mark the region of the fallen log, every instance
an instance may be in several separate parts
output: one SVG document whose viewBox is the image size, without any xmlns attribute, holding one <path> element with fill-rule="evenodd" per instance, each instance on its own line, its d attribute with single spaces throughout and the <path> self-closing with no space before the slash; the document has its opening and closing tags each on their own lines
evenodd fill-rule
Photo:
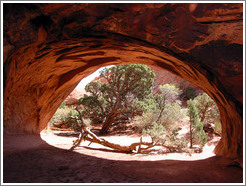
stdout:
<svg viewBox="0 0 246 186">
<path fill-rule="evenodd" d="M 79 126 L 81 129 L 80 134 L 77 140 L 74 141 L 73 146 L 69 149 L 72 150 L 73 150 L 80 145 L 82 141 L 89 141 L 91 145 L 91 143 L 96 143 L 113 149 L 122 152 L 126 153 L 130 153 L 137 150 L 138 147 L 138 153 L 141 153 L 142 150 L 146 150 L 151 148 L 155 146 L 161 146 L 166 148 L 170 150 L 169 151 L 173 152 L 178 149 L 175 149 L 177 148 L 171 146 L 167 146 L 163 144 L 156 142 L 144 142 L 142 141 L 142 137 L 140 138 L 140 142 L 132 143 L 131 145 L 127 146 L 122 145 L 113 143 L 106 140 L 97 136 L 92 132 L 90 130 L 85 124 L 83 120 L 82 115 L 77 108 L 76 109 L 79 113 L 80 118 L 76 117 L 70 117 L 70 118 L 75 120 L 78 127 Z M 79 119 L 81 122 L 80 124 L 78 121 Z"/>
<path fill-rule="evenodd" d="M 155 146 L 156 144 L 152 142 L 142 142 L 142 137 L 140 141 L 141 142 L 134 143 L 128 146 L 125 146 L 113 143 L 106 140 L 102 138 L 97 137 L 93 132 L 92 133 L 88 127 L 83 127 L 83 132 L 81 132 L 79 137 L 76 141 L 75 140 L 73 145 L 70 149 L 70 150 L 74 150 L 75 148 L 79 146 L 82 141 L 88 141 L 92 143 L 95 143 L 108 147 L 119 151 L 128 153 L 133 151 L 135 150 L 136 152 L 137 148 L 138 147 L 143 146 L 143 145 L 148 147 L 142 147 L 138 149 L 145 150 Z M 141 150 L 137 151 L 140 152 L 140 151 Z"/>
</svg>

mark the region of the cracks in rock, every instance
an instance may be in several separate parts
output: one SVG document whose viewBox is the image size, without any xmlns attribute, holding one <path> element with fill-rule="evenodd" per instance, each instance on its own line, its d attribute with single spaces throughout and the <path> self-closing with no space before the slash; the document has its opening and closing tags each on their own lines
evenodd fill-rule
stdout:
<svg viewBox="0 0 246 186">
<path fill-rule="evenodd" d="M 41 58 L 50 53 L 48 52 L 45 53 L 35 58 L 36 60 Z"/>
<path fill-rule="evenodd" d="M 63 60 L 74 60 L 76 62 L 86 62 L 87 64 L 87 61 L 83 60 L 82 57 L 95 56 L 102 56 L 106 53 L 102 51 L 97 51 L 95 52 L 91 52 L 75 55 L 70 56 L 65 54 L 64 54 L 58 57 L 56 61 L 55 61 L 56 63 Z"/>
<path fill-rule="evenodd" d="M 55 55 L 59 55 L 65 53 L 65 52 L 69 52 L 75 49 L 82 48 L 84 47 L 81 46 L 72 46 L 74 47 L 67 48 L 57 51 Z"/>
</svg>

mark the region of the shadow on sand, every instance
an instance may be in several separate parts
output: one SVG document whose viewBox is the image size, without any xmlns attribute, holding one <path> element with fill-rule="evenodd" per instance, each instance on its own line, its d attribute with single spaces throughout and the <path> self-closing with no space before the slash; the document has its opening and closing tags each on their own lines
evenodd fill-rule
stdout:
<svg viewBox="0 0 246 186">
<path fill-rule="evenodd" d="M 4 155 L 3 160 L 3 182 L 6 183 L 243 183 L 243 171 L 239 167 L 229 166 L 230 160 L 215 156 L 207 159 L 195 161 L 164 160 L 158 161 L 118 161 L 103 159 L 53 147 L 49 145 Z"/>
</svg>

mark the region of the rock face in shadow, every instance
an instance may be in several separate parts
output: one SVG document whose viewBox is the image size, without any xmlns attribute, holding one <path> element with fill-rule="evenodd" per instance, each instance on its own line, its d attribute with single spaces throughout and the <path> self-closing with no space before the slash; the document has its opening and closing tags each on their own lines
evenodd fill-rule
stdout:
<svg viewBox="0 0 246 186">
<path fill-rule="evenodd" d="M 3 103 L 4 109 L 4 133 L 8 134 L 33 133 L 39 133 L 46 125 L 60 104 L 76 86 L 80 80 L 104 65 L 139 63 L 148 64 L 164 68 L 199 86 L 215 100 L 221 113 L 222 131 L 222 138 L 215 150 L 216 154 L 228 157 L 242 157 L 243 141 L 243 36 L 243 4 L 237 3 L 210 4 L 202 3 L 183 4 L 149 3 L 145 4 L 139 3 L 110 4 L 72 3 L 44 3 L 40 4 L 30 3 L 23 4 L 17 3 L 3 3 L 3 31 L 4 35 L 3 50 L 4 58 L 3 65 L 4 79 L 3 83 L 4 89 Z"/>
</svg>

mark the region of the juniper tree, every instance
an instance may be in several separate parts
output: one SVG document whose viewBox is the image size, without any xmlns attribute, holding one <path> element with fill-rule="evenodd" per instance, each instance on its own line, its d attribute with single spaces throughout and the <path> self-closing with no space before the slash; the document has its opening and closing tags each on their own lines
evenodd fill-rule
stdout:
<svg viewBox="0 0 246 186">
<path fill-rule="evenodd" d="M 83 114 L 88 117 L 93 118 L 104 123 L 101 129 L 101 133 L 106 133 L 110 126 L 122 122 L 127 121 L 131 118 L 142 113 L 142 107 L 137 103 L 143 102 L 151 93 L 154 80 L 154 72 L 150 68 L 145 65 L 139 64 L 132 64 L 130 65 L 121 65 L 115 66 L 108 68 L 103 69 L 100 73 L 99 81 L 94 81 L 88 84 L 84 89 L 91 95 L 86 95 L 79 100 L 79 104 L 83 105 Z"/>
<path fill-rule="evenodd" d="M 195 101 L 195 105 L 198 111 L 199 115 L 200 121 L 205 124 L 210 123 L 214 123 L 220 119 L 219 111 L 217 106 L 213 99 L 205 93 L 199 95 L 193 100 Z"/>
<path fill-rule="evenodd" d="M 185 109 L 181 109 L 181 103 L 179 99 L 179 94 L 182 92 L 175 85 L 171 84 L 159 85 L 159 91 L 154 98 L 155 106 L 152 105 L 152 109 L 147 110 L 140 116 L 136 116 L 134 119 L 135 124 L 136 124 L 143 135 L 147 135 L 151 137 L 153 141 L 157 142 L 163 145 L 167 145 L 170 147 L 169 150 L 174 151 L 179 151 L 187 145 L 186 140 L 180 140 L 178 137 L 178 132 L 181 128 L 178 126 L 178 122 L 186 116 Z"/>
<path fill-rule="evenodd" d="M 189 100 L 187 101 L 188 105 L 188 112 L 190 120 L 190 148 L 194 147 L 193 146 L 193 144 L 197 144 L 203 147 L 206 143 L 207 142 L 207 138 L 205 133 L 203 129 L 203 124 L 199 119 L 199 115 L 197 110 L 195 106 L 195 104 L 193 100 Z"/>
</svg>

